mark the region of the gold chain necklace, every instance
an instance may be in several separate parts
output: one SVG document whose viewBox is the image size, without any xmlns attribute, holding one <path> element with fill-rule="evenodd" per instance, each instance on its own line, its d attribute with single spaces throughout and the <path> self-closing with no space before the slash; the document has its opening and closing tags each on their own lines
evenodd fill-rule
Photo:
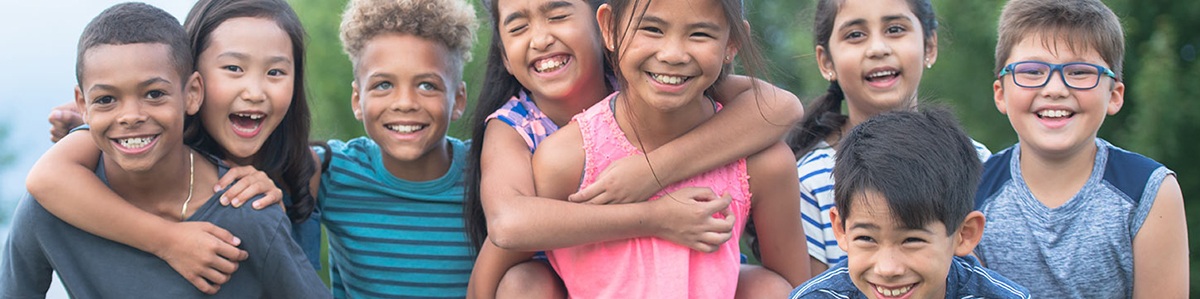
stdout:
<svg viewBox="0 0 1200 299">
<path fill-rule="evenodd" d="M 181 211 L 181 220 L 186 220 L 186 212 L 188 208 L 189 203 L 192 198 L 194 186 L 194 177 L 195 179 L 194 170 L 194 151 L 189 150 L 189 169 L 190 174 L 189 185 L 189 192 L 187 197 L 183 204 Z"/>
</svg>

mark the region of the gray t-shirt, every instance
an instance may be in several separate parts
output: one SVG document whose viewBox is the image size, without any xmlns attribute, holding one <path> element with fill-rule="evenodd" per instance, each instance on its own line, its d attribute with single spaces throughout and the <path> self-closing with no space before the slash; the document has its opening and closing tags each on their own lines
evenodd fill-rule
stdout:
<svg viewBox="0 0 1200 299">
<path fill-rule="evenodd" d="M 74 298 L 188 298 L 207 297 L 175 271 L 164 261 L 149 253 L 87 233 L 64 222 L 47 211 L 31 196 L 25 195 L 19 203 L 12 222 L 12 230 L 7 241 L 0 270 L 0 298 L 43 298 L 52 280 L 52 271 L 57 271 L 70 296 Z M 260 210 L 219 206 L 217 193 L 202 206 L 186 221 L 206 221 L 228 230 L 243 241 L 239 247 L 249 253 L 249 258 L 241 263 L 236 271 L 213 298 L 330 298 L 332 293 L 323 284 L 299 247 L 289 236 L 290 222 L 281 209 L 271 208 Z M 102 162 L 96 174 L 105 180 Z M 223 174 L 226 169 L 222 164 L 218 170 Z"/>
<path fill-rule="evenodd" d="M 1036 298 L 1128 298 L 1132 296 L 1133 282 L 1133 241 L 1149 212 L 1163 180 L 1173 172 L 1151 159 L 1116 147 L 1101 139 L 1096 139 L 1098 148 L 1090 178 L 1077 194 L 1060 207 L 1050 209 L 1034 198 L 1019 169 L 1019 146 L 1014 146 L 992 157 L 986 164 L 976 200 L 976 208 L 985 214 L 987 221 L 983 239 L 975 251 L 987 267 L 1028 288 Z"/>
</svg>

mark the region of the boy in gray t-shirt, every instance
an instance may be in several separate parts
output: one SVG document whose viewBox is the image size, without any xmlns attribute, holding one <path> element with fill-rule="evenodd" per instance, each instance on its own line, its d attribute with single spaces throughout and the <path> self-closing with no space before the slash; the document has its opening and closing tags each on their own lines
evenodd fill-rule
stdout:
<svg viewBox="0 0 1200 299">
<path fill-rule="evenodd" d="M 241 247 L 251 255 L 227 281 L 213 282 L 222 286 L 217 298 L 324 298 L 332 297 L 296 244 L 289 239 L 289 220 L 278 208 L 259 211 L 223 207 L 216 204 L 220 193 L 203 186 L 212 186 L 226 167 L 185 145 L 182 141 L 186 115 L 194 115 L 201 105 L 203 92 L 199 76 L 192 69 L 192 56 L 186 33 L 175 18 L 160 9 L 140 3 L 123 3 L 107 9 L 89 23 L 80 39 L 78 52 L 76 102 L 90 128 L 90 133 L 103 153 L 96 173 L 109 187 L 136 207 L 173 221 L 208 221 L 241 237 Z M 19 204 L 0 267 L 0 298 L 42 298 L 49 287 L 52 271 L 57 271 L 70 296 L 82 298 L 189 298 L 206 296 L 156 256 L 79 230 L 47 212 L 33 198 L 26 196 Z"/>
<path fill-rule="evenodd" d="M 975 253 L 990 268 L 1029 288 L 1039 298 L 1182 298 L 1188 295 L 1189 282 L 1187 229 L 1181 192 L 1173 172 L 1152 159 L 1120 149 L 1097 137 L 1097 133 L 1106 116 L 1117 113 L 1123 105 L 1125 87 L 1122 82 L 1123 34 L 1118 17 L 1099 0 L 1014 0 L 1005 5 L 999 24 L 999 39 L 996 50 L 996 80 L 993 85 L 995 104 L 1001 113 L 1006 114 L 1019 139 L 1019 143 L 993 156 L 986 164 L 975 205 L 987 216 L 987 231 Z"/>
</svg>

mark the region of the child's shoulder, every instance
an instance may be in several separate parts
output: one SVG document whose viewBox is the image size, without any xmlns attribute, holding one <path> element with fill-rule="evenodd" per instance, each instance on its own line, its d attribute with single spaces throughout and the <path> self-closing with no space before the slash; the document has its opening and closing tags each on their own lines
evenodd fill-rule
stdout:
<svg viewBox="0 0 1200 299">
<path fill-rule="evenodd" d="M 1104 160 L 1104 170 L 1103 177 L 1104 181 L 1126 195 L 1135 202 L 1140 202 L 1148 185 L 1161 183 L 1162 177 L 1172 172 L 1162 164 L 1141 154 L 1120 148 L 1102 139 L 1096 139 L 1099 146 L 1106 150 L 1107 154 Z"/>
<path fill-rule="evenodd" d="M 947 282 L 947 290 L 955 290 L 947 293 L 947 298 L 1004 298 L 1023 299 L 1031 297 L 1028 289 L 1012 281 L 998 273 L 984 267 L 974 257 L 968 256 L 962 257 L 954 256 Z"/>
<path fill-rule="evenodd" d="M 835 264 L 825 271 L 813 277 L 792 291 L 788 298 L 794 299 L 805 298 L 866 298 L 856 287 L 850 277 L 847 260 L 844 260 Z"/>
</svg>

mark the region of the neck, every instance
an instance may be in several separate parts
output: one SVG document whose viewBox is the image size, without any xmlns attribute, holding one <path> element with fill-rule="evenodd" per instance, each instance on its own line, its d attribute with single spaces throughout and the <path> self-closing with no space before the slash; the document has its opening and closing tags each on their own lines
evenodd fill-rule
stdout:
<svg viewBox="0 0 1200 299">
<path fill-rule="evenodd" d="M 408 181 L 417 182 L 429 181 L 434 180 L 443 176 L 449 171 L 453 160 L 452 146 L 450 146 L 448 140 L 442 140 L 439 145 L 413 160 L 403 160 L 395 158 L 385 152 L 381 153 L 384 166 L 391 175 L 397 178 Z"/>
<path fill-rule="evenodd" d="M 685 134 L 710 118 L 715 114 L 714 106 L 710 99 L 702 96 L 674 109 L 667 111 L 661 110 L 651 106 L 629 93 L 622 93 L 612 100 L 617 101 L 614 111 L 618 125 L 625 134 L 627 139 L 644 152 L 648 153 L 674 139 Z"/>
<path fill-rule="evenodd" d="M 872 107 L 860 107 L 860 105 L 855 105 L 856 102 L 846 97 L 845 102 L 847 103 L 848 111 L 847 120 L 839 130 L 839 134 L 831 134 L 826 139 L 828 144 L 835 145 L 839 139 L 856 126 L 875 116 L 885 112 L 899 109 L 899 107 L 885 110 L 875 109 Z M 911 99 L 900 105 L 906 108 L 908 111 L 916 111 L 916 95 Z"/>
<path fill-rule="evenodd" d="M 210 188 L 196 188 L 196 186 L 211 186 L 216 183 L 215 167 L 203 157 L 196 158 L 194 162 L 190 161 L 191 149 L 182 146 L 180 150 L 173 152 L 151 168 L 145 171 L 128 171 L 120 167 L 110 156 L 106 155 L 102 163 L 105 163 L 105 174 L 113 191 L 136 207 L 169 220 L 181 220 L 180 210 L 191 191 L 192 199 L 185 214 L 189 215 L 206 202 L 213 192 Z"/>
<path fill-rule="evenodd" d="M 599 75 L 597 80 L 579 79 L 588 83 L 575 89 L 566 96 L 562 98 L 555 98 L 531 92 L 530 97 L 542 112 L 546 114 L 554 123 L 560 127 L 565 126 L 570 121 L 573 116 L 585 110 L 603 99 L 611 92 L 607 86 L 607 81 L 603 75 Z"/>
<path fill-rule="evenodd" d="M 1040 152 L 1030 147 L 1025 142 L 1020 144 L 1021 150 L 1019 160 L 1022 177 L 1034 196 L 1046 206 L 1052 208 L 1060 206 L 1075 195 L 1084 186 L 1091 175 L 1098 149 L 1094 142 L 1088 142 L 1066 153 L 1054 155 Z"/>
</svg>

